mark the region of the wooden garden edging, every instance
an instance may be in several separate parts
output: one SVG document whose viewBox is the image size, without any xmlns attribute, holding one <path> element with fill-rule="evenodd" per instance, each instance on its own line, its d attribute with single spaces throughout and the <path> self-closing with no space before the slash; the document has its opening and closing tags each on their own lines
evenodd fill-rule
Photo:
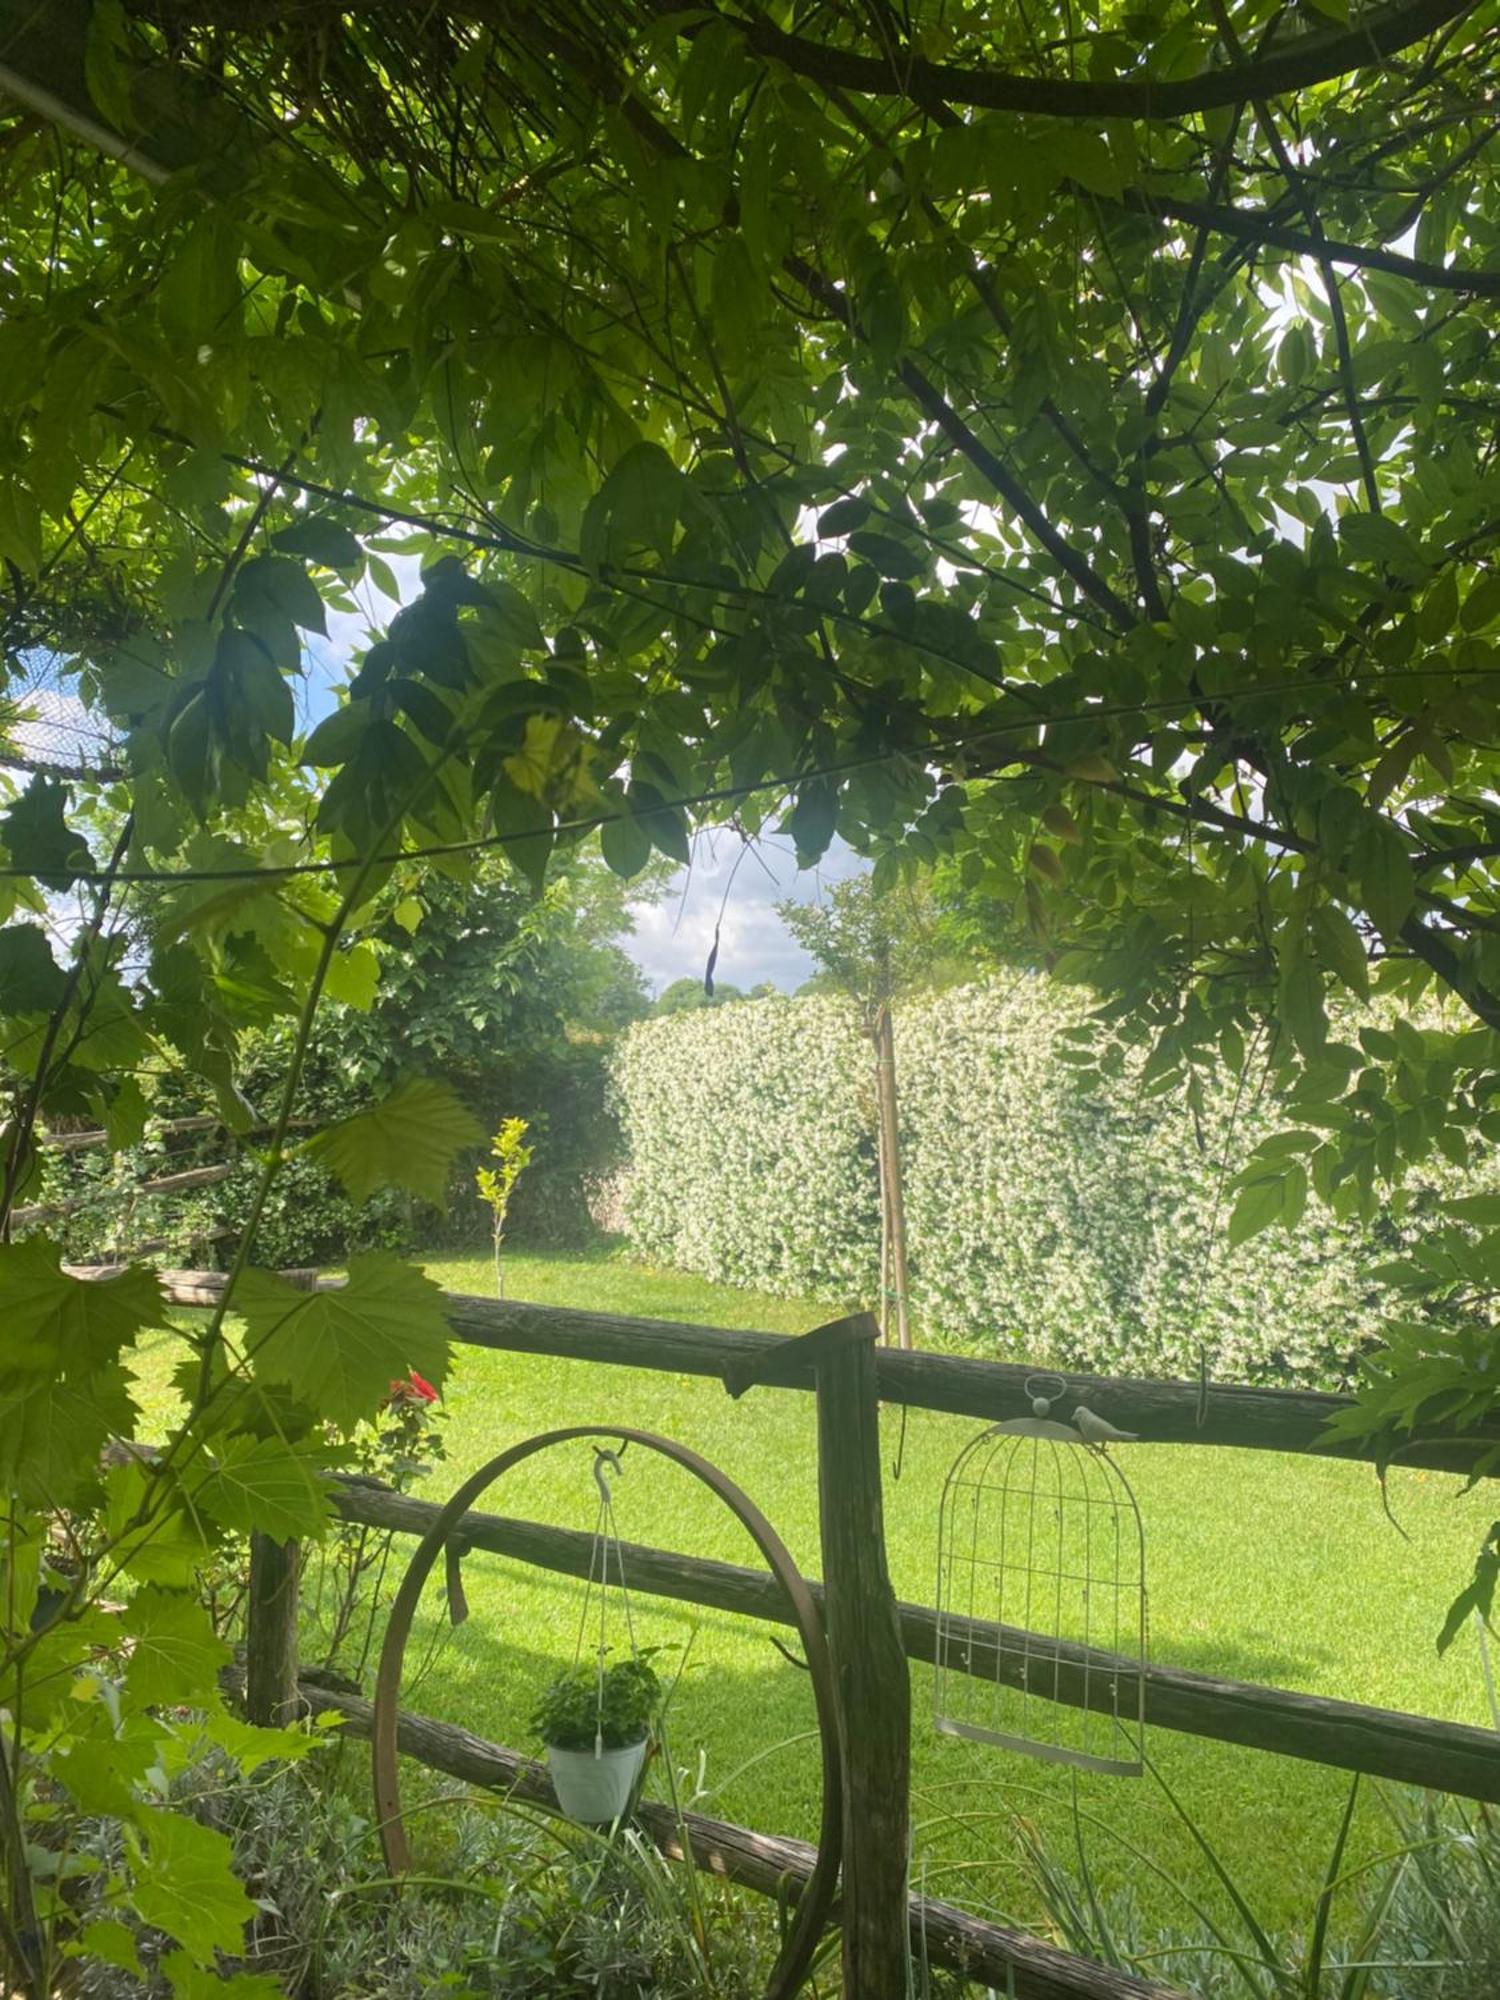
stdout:
<svg viewBox="0 0 1500 2000">
<path fill-rule="evenodd" d="M 1025 1933 L 985 1922 L 947 1903 L 911 1895 L 906 1902 L 912 1950 L 1024 2000 L 1183 2000 L 1177 1991 L 1071 1955 Z M 634 1816 L 661 1853 L 778 1899 L 799 1889 L 811 1876 L 816 1851 L 808 1842 L 758 1833 L 692 1812 L 642 1800 Z M 401 1710 L 397 1723 L 398 1749 L 428 1768 L 556 1810 L 554 1794 L 544 1764 L 490 1743 L 457 1726 Z M 373 1705 L 365 1699 L 309 1682 L 301 1688 L 301 1697 L 312 1711 L 337 1711 L 348 1734 L 367 1740 L 373 1733 Z"/>
<path fill-rule="evenodd" d="M 814 1372 L 803 1358 L 776 1370 L 774 1351 L 795 1345 L 787 1337 L 445 1293 L 447 1322 L 455 1339 L 481 1347 L 723 1379 L 727 1367 L 766 1363 L 758 1379 L 773 1385 L 810 1391 Z M 1328 1419 L 1351 1405 L 1349 1398 L 1322 1392 L 1102 1377 L 1069 1372 L 1069 1393 L 1148 1443 L 1206 1445 L 1301 1453 L 1374 1463 L 1379 1453 L 1366 1441 L 1329 1441 L 1323 1431 Z M 1034 1365 L 989 1362 L 928 1352 L 879 1349 L 875 1357 L 878 1392 L 884 1402 L 992 1421 L 1031 1413 L 1025 1384 L 1036 1372 Z M 1402 1466 L 1467 1473 L 1481 1453 L 1500 1443 L 1500 1428 L 1478 1428 L 1460 1435 L 1427 1435 L 1400 1450 Z M 172 1304 L 212 1307 L 222 1287 L 221 1273 L 168 1270 L 160 1274 Z"/>
<path fill-rule="evenodd" d="M 1147 1724 L 1500 1804 L 1500 1732 L 1148 1663 L 1145 1673 L 1145 1713 Z M 620 1547 L 632 1590 L 782 1625 L 792 1624 L 784 1596 L 768 1572 L 627 1542 Z M 593 1549 L 589 1533 L 473 1511 L 462 1519 L 466 1547 L 510 1558 L 560 1574 L 588 1578 Z M 365 1478 L 348 1478 L 335 1490 L 334 1504 L 346 1518 L 375 1528 L 419 1537 L 429 1529 L 440 1508 Z M 973 1672 L 1018 1686 L 1025 1633 L 989 1622 L 949 1620 L 968 1642 L 949 1659 L 953 1666 L 972 1650 Z M 1083 1702 L 1085 1658 L 1094 1677 L 1111 1665 L 1110 1654 L 1064 1642 L 1055 1698 L 1074 1707 Z M 906 1656 L 930 1663 L 936 1658 L 937 1616 L 930 1608 L 902 1601 L 896 1607 Z M 809 1589 L 821 1600 L 822 1584 L 809 1578 Z"/>
</svg>

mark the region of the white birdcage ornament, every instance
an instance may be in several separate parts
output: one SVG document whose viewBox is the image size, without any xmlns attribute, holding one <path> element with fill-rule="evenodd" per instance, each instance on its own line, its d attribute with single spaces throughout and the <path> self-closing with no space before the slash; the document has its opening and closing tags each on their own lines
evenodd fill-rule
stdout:
<svg viewBox="0 0 1500 2000">
<path fill-rule="evenodd" d="M 1035 1376 L 1026 1385 L 1033 1415 L 998 1422 L 971 1440 L 949 1471 L 940 1504 L 934 1716 L 939 1732 L 1082 1768 L 1127 1776 L 1142 1774 L 1147 1614 L 1143 1529 L 1135 1496 L 1107 1447 L 1130 1438 L 1080 1402 L 1067 1422 L 1051 1415 L 1068 1389 L 1059 1376 Z"/>
</svg>

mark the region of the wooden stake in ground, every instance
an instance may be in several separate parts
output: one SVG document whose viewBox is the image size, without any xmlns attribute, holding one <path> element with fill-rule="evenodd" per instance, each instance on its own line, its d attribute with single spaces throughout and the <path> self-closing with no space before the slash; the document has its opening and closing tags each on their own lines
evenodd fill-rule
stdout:
<svg viewBox="0 0 1500 2000">
<path fill-rule="evenodd" d="M 875 1011 L 871 1032 L 876 1062 L 878 1147 L 882 1207 L 881 1328 L 883 1337 L 888 1337 L 890 1303 L 894 1301 L 897 1342 L 904 1350 L 912 1347 L 908 1303 L 908 1269 L 893 1029 L 889 1001 L 882 1001 Z"/>
</svg>

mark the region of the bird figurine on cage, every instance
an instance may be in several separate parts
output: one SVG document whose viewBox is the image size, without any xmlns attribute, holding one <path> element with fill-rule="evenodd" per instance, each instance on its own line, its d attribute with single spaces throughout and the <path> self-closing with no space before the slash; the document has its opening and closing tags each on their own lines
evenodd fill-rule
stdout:
<svg viewBox="0 0 1500 2000">
<path fill-rule="evenodd" d="M 1081 1403 L 1074 1409 L 1072 1421 L 1076 1430 L 1086 1443 L 1100 1449 L 1112 1442 L 1138 1442 L 1138 1434 L 1118 1429 Z"/>
<path fill-rule="evenodd" d="M 1079 1401 L 1069 1423 L 1052 1414 L 1068 1390 L 1060 1376 L 1033 1376 L 1025 1384 L 1031 1414 L 992 1424 L 961 1451 L 945 1482 L 940 1512 L 935 1695 L 939 1731 L 1087 1769 L 1137 1776 L 1144 1769 L 1143 1736 L 1147 1622 L 1143 1529 L 1134 1494 L 1107 1447 L 1136 1439 Z"/>
</svg>

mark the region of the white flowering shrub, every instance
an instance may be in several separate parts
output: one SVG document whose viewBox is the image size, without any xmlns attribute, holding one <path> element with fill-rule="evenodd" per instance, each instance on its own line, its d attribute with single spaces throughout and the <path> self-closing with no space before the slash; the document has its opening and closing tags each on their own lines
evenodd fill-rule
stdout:
<svg viewBox="0 0 1500 2000">
<path fill-rule="evenodd" d="M 1019 977 L 918 997 L 896 1008 L 895 1027 L 913 1308 L 923 1341 L 1103 1372 L 1194 1375 L 1205 1365 L 1214 1379 L 1339 1384 L 1395 1302 L 1376 1272 L 1398 1252 L 1408 1223 L 1342 1224 L 1313 1204 L 1293 1231 L 1268 1230 L 1232 1252 L 1227 1246 L 1228 1180 L 1282 1120 L 1249 1090 L 1235 1109 L 1232 1077 L 1196 1121 L 1179 1098 L 1152 1096 L 1137 1071 L 1103 1082 L 1073 1065 L 1062 1032 L 1085 1018 L 1084 1002 L 1053 984 Z M 641 1253 L 716 1280 L 847 1303 L 876 1298 L 879 1234 L 871 1056 L 847 1009 L 834 998 L 773 998 L 643 1022 L 629 1031 L 616 1057 L 612 1079 L 631 1160 L 621 1191 L 624 1226 Z M 1444 1193 L 1500 1186 L 1500 1174 L 1434 1163 L 1412 1178 L 1414 1216 Z"/>
<path fill-rule="evenodd" d="M 879 1209 L 873 1138 L 873 1087 L 866 1077 L 865 1051 L 840 1004 L 818 999 L 794 1001 L 779 997 L 674 1015 L 631 1028 L 614 1060 L 613 1078 L 630 1154 L 622 1201 L 626 1232 L 645 1253 L 716 1280 L 777 1291 L 857 1298 L 877 1282 Z"/>
</svg>

